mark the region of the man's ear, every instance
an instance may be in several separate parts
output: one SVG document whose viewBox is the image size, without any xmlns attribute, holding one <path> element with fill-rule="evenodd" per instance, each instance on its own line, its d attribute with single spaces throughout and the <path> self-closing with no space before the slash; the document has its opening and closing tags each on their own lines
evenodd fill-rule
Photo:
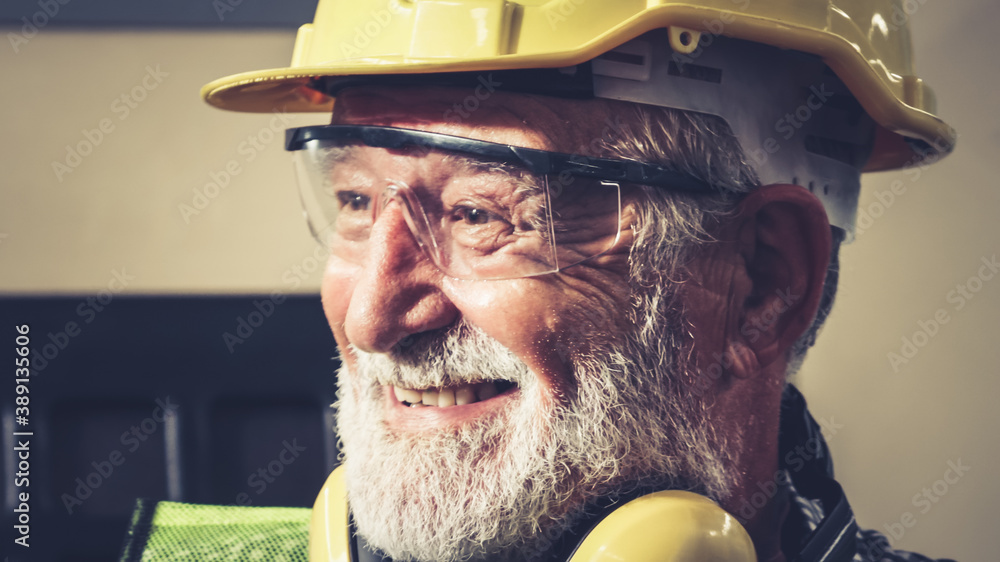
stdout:
<svg viewBox="0 0 1000 562">
<path fill-rule="evenodd" d="M 747 349 L 755 355 L 759 366 L 764 368 L 778 361 L 783 361 L 792 345 L 812 324 L 821 299 L 831 252 L 831 232 L 827 216 L 821 202 L 811 193 L 797 185 L 772 184 L 756 189 L 746 196 L 738 208 L 737 220 L 740 225 L 736 243 L 742 256 L 749 287 L 744 299 L 737 333 L 730 334 L 730 347 Z M 750 373 L 733 372 L 735 376 L 749 376 Z M 741 362 L 737 362 L 735 371 L 739 371 Z"/>
</svg>

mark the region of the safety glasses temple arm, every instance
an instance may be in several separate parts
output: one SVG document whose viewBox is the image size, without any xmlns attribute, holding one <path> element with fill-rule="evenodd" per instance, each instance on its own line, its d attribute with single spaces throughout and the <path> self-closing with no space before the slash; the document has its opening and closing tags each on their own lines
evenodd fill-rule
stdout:
<svg viewBox="0 0 1000 562">
<path fill-rule="evenodd" d="M 314 140 L 339 140 L 358 141 L 375 148 L 393 148 L 416 147 L 454 151 L 498 161 L 521 164 L 535 174 L 566 174 L 609 181 L 655 186 L 672 190 L 708 193 L 716 191 L 711 185 L 693 176 L 658 165 L 626 160 L 598 158 L 519 147 L 424 131 L 375 126 L 347 125 L 326 125 L 287 129 L 286 134 L 286 151 L 302 150 L 306 142 Z"/>
</svg>

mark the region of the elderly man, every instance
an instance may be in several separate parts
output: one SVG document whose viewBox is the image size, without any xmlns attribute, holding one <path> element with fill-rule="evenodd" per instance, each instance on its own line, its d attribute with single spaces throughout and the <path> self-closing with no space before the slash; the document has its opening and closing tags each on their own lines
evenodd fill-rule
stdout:
<svg viewBox="0 0 1000 562">
<path fill-rule="evenodd" d="M 437 1 L 351 3 L 323 0 L 313 25 L 301 29 L 292 67 L 226 78 L 205 87 L 206 100 L 219 107 L 248 111 L 332 109 L 332 125 L 291 129 L 286 145 L 295 155 L 310 227 L 331 252 L 322 287 L 324 309 L 342 354 L 337 417 L 345 461 L 326 488 L 346 491 L 349 519 L 323 516 L 344 506 L 335 493 L 322 495 L 313 518 L 313 558 L 345 560 L 317 545 L 342 535 L 351 560 L 576 560 L 588 538 L 611 525 L 635 542 L 617 509 L 640 497 L 679 503 L 695 499 L 657 494 L 676 489 L 707 496 L 721 507 L 723 526 L 690 536 L 748 535 L 757 560 L 926 560 L 890 549 L 883 536 L 859 530 L 833 473 L 821 431 L 786 378 L 797 369 L 834 301 L 839 246 L 852 231 L 861 171 L 892 168 L 950 152 L 954 133 L 930 114 L 930 95 L 910 69 L 906 29 L 889 23 L 899 2 L 853 2 L 848 9 L 819 3 L 708 1 L 699 6 L 668 3 Z M 690 520 L 664 518 L 651 529 L 688 529 Z M 729 556 L 710 548 L 677 560 Z"/>
</svg>

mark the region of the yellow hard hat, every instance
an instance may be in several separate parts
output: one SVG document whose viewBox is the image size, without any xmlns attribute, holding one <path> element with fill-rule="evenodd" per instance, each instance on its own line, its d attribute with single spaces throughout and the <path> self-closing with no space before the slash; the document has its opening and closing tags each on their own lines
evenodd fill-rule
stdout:
<svg viewBox="0 0 1000 562">
<path fill-rule="evenodd" d="M 317 79 L 332 77 L 495 71 L 514 69 L 569 67 L 589 61 L 651 30 L 668 27 L 675 50 L 694 50 L 704 34 L 720 35 L 817 55 L 842 81 L 876 124 L 875 145 L 864 171 L 898 168 L 922 158 L 946 155 L 954 147 L 956 132 L 936 116 L 933 92 L 914 74 L 908 21 L 918 0 L 841 0 L 837 2 L 770 0 L 700 0 L 696 3 L 655 0 L 320 0 L 313 23 L 303 25 L 298 32 L 291 67 L 243 73 L 215 80 L 203 87 L 202 96 L 212 106 L 238 111 L 265 112 L 283 108 L 292 112 L 330 112 L 334 98 L 317 85 Z"/>
</svg>

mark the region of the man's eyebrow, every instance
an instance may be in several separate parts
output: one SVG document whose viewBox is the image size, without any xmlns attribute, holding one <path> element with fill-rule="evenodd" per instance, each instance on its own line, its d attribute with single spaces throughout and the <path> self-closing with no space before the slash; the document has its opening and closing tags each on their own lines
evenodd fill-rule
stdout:
<svg viewBox="0 0 1000 562">
<path fill-rule="evenodd" d="M 323 155 L 322 165 L 325 171 L 329 171 L 332 166 L 339 164 L 349 158 L 352 154 L 356 152 L 359 147 L 357 144 L 346 144 L 348 145 L 335 146 L 328 148 Z"/>
<path fill-rule="evenodd" d="M 497 172 L 506 174 L 512 176 L 519 174 L 523 174 L 525 170 L 521 167 L 511 163 L 495 160 L 479 158 L 471 155 L 456 153 L 447 153 L 443 161 L 477 171 L 488 172 Z"/>
<path fill-rule="evenodd" d="M 538 193 L 543 187 L 539 177 L 520 165 L 504 161 L 478 158 L 471 155 L 451 153 L 445 157 L 445 162 L 452 163 L 467 170 L 482 173 L 498 173 L 504 175 L 510 181 L 516 185 L 516 195 L 532 195 Z"/>
<path fill-rule="evenodd" d="M 515 186 L 515 193 L 518 197 L 538 195 L 542 191 L 544 184 L 539 176 L 531 172 L 523 166 L 515 163 L 444 150 L 432 149 L 420 146 L 411 146 L 401 149 L 387 149 L 391 152 L 400 152 L 403 156 L 416 157 L 427 156 L 436 152 L 443 155 L 441 163 L 452 166 L 454 170 L 466 173 L 483 174 L 498 174 Z M 334 167 L 350 161 L 352 157 L 365 150 L 388 150 L 383 148 L 370 147 L 361 143 L 353 142 L 337 146 L 330 147 L 324 155 L 322 165 L 328 173 Z"/>
</svg>

